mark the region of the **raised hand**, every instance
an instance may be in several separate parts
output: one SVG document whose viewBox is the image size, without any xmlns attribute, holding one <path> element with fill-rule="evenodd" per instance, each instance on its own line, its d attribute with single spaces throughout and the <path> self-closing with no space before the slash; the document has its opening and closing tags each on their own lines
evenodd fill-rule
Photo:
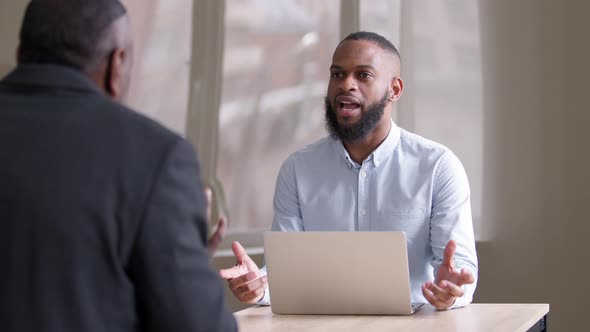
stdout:
<svg viewBox="0 0 590 332">
<path fill-rule="evenodd" d="M 464 292 L 462 286 L 466 284 L 472 284 L 476 279 L 469 270 L 463 269 L 460 271 L 456 270 L 454 262 L 454 255 L 456 248 L 456 242 L 451 239 L 445 247 L 442 265 L 440 266 L 434 282 L 427 282 L 422 287 L 422 292 L 428 302 L 438 309 L 442 310 L 450 308 L 455 302 L 457 298 L 463 296 Z"/>
<path fill-rule="evenodd" d="M 232 268 L 220 270 L 219 273 L 222 279 L 228 280 L 229 286 L 236 298 L 244 303 L 257 303 L 264 295 L 267 285 L 267 277 L 261 273 L 259 268 L 249 256 L 238 241 L 232 243 L 232 249 L 236 257 L 236 265 Z"/>
</svg>

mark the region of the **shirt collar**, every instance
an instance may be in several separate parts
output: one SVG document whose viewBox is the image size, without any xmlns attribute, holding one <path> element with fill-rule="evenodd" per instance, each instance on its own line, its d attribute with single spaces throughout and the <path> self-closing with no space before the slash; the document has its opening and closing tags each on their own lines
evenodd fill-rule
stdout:
<svg viewBox="0 0 590 332">
<path fill-rule="evenodd" d="M 375 149 L 371 155 L 373 156 L 373 162 L 376 168 L 377 167 L 390 156 L 392 155 L 399 142 L 400 138 L 401 132 L 400 128 L 391 120 L 391 128 L 389 133 L 384 141 Z"/>
<path fill-rule="evenodd" d="M 367 162 L 373 162 L 374 166 L 377 167 L 391 155 L 392 155 L 399 142 L 401 133 L 401 129 L 391 120 L 391 126 L 390 131 L 385 139 L 365 160 Z M 358 168 L 361 166 L 352 159 L 341 141 L 337 139 L 336 144 L 338 153 L 342 155 L 347 163 L 351 168 Z"/>
</svg>

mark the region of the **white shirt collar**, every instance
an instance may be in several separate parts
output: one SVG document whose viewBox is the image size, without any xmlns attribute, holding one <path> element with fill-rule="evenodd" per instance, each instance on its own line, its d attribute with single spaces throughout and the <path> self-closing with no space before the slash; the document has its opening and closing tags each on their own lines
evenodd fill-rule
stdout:
<svg viewBox="0 0 590 332">
<path fill-rule="evenodd" d="M 364 161 L 372 161 L 375 167 L 377 167 L 392 154 L 399 142 L 401 133 L 401 129 L 391 120 L 391 126 L 390 131 L 385 139 Z M 337 140 L 337 145 L 344 158 L 351 167 L 358 168 L 361 166 L 351 158 L 342 141 Z"/>
</svg>

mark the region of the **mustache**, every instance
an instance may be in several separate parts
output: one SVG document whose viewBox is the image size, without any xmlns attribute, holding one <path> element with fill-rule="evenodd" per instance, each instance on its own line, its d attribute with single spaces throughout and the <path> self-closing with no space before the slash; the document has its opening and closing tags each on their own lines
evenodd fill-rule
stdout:
<svg viewBox="0 0 590 332">
<path fill-rule="evenodd" d="M 343 126 L 339 124 L 336 112 L 327 94 L 324 99 L 325 107 L 325 127 L 332 139 L 344 141 L 353 143 L 361 141 L 371 133 L 384 114 L 384 110 L 387 105 L 388 92 L 386 92 L 384 96 L 378 101 L 366 106 L 361 113 L 361 117 L 357 122 L 347 126 Z"/>
</svg>

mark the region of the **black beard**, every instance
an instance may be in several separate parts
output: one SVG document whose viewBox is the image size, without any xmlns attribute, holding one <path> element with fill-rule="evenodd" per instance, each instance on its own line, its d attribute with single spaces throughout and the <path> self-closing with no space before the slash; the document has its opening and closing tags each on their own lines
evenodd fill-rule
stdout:
<svg viewBox="0 0 590 332">
<path fill-rule="evenodd" d="M 341 126 L 338 122 L 336 113 L 333 109 L 331 104 L 327 96 L 325 98 L 325 125 L 326 129 L 332 138 L 347 142 L 354 143 L 360 142 L 368 136 L 373 130 L 381 119 L 384 113 L 384 110 L 387 104 L 388 95 L 387 91 L 381 100 L 368 106 L 366 112 L 361 112 L 361 118 L 355 123 L 348 126 Z"/>
</svg>

